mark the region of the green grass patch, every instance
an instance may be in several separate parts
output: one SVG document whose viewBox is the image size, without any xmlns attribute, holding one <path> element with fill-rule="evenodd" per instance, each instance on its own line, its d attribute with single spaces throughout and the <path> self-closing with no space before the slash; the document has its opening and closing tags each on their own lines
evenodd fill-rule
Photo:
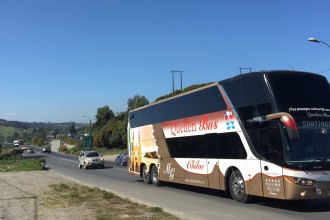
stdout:
<svg viewBox="0 0 330 220">
<path fill-rule="evenodd" d="M 102 155 L 104 156 L 107 155 L 119 155 L 120 153 L 127 152 L 127 148 L 115 148 L 111 149 L 101 148 L 95 148 L 97 147 L 91 149 L 94 150 L 98 152 Z M 80 152 L 85 150 L 89 150 L 90 149 L 85 149 L 82 147 L 74 147 L 70 149 L 67 149 L 64 142 L 63 147 L 65 149 L 59 152 L 64 152 L 65 154 L 76 155 L 74 156 L 79 156 Z"/>
<path fill-rule="evenodd" d="M 100 154 L 105 155 L 115 155 L 125 152 L 127 152 L 127 148 L 115 148 L 111 149 L 101 148 L 95 148 L 97 149 L 93 149 L 99 152 Z"/>
<path fill-rule="evenodd" d="M 45 163 L 45 159 L 35 159 L 37 158 L 29 159 L 21 159 L 21 158 L 18 154 L 16 157 L 14 155 L 8 156 L 1 158 L 0 160 L 0 172 L 22 171 L 24 171 L 43 170 L 41 163 Z"/>
</svg>

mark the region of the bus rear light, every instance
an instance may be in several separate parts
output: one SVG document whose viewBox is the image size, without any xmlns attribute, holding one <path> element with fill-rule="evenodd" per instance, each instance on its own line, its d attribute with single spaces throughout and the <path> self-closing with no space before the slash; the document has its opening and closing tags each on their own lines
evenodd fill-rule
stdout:
<svg viewBox="0 0 330 220">
<path fill-rule="evenodd" d="M 285 179 L 288 180 L 288 181 L 301 186 L 312 186 L 316 183 L 314 182 L 316 181 L 302 178 L 288 176 L 284 176 Z"/>
</svg>

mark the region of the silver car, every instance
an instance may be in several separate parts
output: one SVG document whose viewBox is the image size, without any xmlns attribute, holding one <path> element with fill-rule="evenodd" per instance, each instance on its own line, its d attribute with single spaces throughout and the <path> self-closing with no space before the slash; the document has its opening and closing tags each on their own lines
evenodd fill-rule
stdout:
<svg viewBox="0 0 330 220">
<path fill-rule="evenodd" d="M 27 153 L 34 153 L 34 151 L 33 147 L 28 147 L 27 149 Z"/>
<path fill-rule="evenodd" d="M 104 168 L 104 158 L 98 152 L 94 151 L 82 151 L 80 154 L 78 161 L 79 168 L 83 168 L 86 169 L 91 167 L 95 167 Z"/>
</svg>

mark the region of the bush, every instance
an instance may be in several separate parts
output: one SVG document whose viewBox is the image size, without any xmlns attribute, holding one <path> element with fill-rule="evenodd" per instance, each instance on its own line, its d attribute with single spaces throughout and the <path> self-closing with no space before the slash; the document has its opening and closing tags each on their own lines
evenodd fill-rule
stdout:
<svg viewBox="0 0 330 220">
<path fill-rule="evenodd" d="M 5 148 L 1 150 L 1 153 L 3 157 L 7 157 L 13 155 L 14 155 L 14 150 L 12 149 L 7 149 Z"/>
<path fill-rule="evenodd" d="M 60 151 L 58 152 L 65 152 L 69 149 L 68 148 L 67 146 L 63 144 L 63 145 L 60 146 L 58 150 Z"/>
<path fill-rule="evenodd" d="M 79 156 L 80 152 L 84 149 L 80 147 L 74 147 L 72 148 L 67 150 L 66 153 L 72 155 Z"/>
</svg>

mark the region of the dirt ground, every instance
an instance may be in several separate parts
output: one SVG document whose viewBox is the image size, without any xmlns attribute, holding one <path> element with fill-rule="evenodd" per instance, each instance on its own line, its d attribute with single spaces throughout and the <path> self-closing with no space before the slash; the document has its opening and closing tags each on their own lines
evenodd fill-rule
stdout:
<svg viewBox="0 0 330 220">
<path fill-rule="evenodd" d="M 44 193 L 50 185 L 63 183 L 70 184 L 73 182 L 51 171 L 30 171 L 28 172 L 0 172 L 0 219 L 13 220 L 21 219 L 22 220 L 40 219 L 44 220 L 61 219 L 95 219 L 79 207 L 51 208 L 45 208 L 43 204 Z"/>
</svg>

